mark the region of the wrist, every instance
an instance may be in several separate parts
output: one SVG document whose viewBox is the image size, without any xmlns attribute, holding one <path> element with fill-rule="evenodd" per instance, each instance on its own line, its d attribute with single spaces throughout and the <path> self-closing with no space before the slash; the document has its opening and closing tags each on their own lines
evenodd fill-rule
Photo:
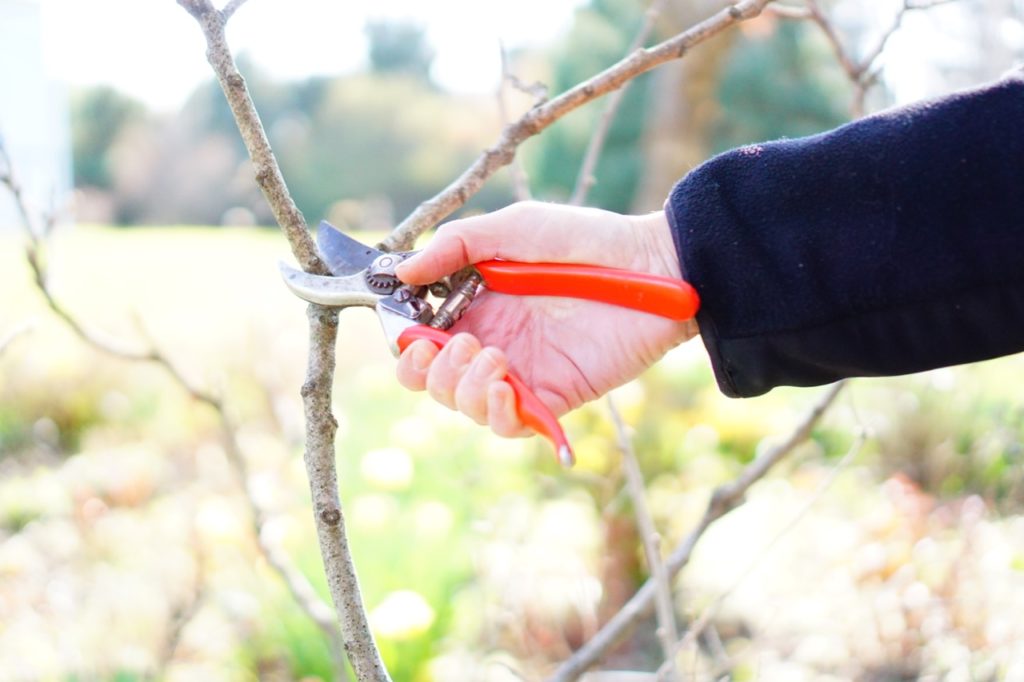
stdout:
<svg viewBox="0 0 1024 682">
<path fill-rule="evenodd" d="M 646 271 L 682 280 L 682 270 L 667 215 L 663 209 L 649 214 L 629 217 L 637 232 L 643 250 L 646 254 Z M 681 339 L 684 341 L 699 335 L 700 331 L 696 318 L 679 323 L 682 330 Z"/>
<path fill-rule="evenodd" d="M 663 210 L 637 216 L 629 216 L 637 232 L 646 263 L 646 270 L 651 273 L 681 279 L 682 273 L 667 216 Z"/>
</svg>

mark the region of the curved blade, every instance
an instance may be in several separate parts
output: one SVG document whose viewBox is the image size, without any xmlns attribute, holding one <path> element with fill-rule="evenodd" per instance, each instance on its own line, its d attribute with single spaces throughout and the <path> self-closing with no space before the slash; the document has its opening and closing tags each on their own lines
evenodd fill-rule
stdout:
<svg viewBox="0 0 1024 682">
<path fill-rule="evenodd" d="M 374 307 L 383 296 L 370 290 L 361 271 L 349 276 L 336 277 L 313 275 L 296 269 L 282 262 L 279 268 L 285 283 L 292 292 L 300 298 L 310 302 L 333 307 L 365 306 Z"/>
<path fill-rule="evenodd" d="M 325 220 L 318 225 L 317 242 L 320 252 L 332 273 L 337 276 L 351 275 L 366 269 L 382 252 L 372 247 L 365 245 L 346 235 Z"/>
</svg>

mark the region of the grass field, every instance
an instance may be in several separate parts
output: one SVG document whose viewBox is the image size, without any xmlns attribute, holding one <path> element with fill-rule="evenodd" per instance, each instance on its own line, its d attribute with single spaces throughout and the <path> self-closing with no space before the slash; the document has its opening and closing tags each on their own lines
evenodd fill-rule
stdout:
<svg viewBox="0 0 1024 682">
<path fill-rule="evenodd" d="M 325 644 L 256 553 L 236 481 L 222 452 L 214 414 L 194 404 L 156 367 L 112 359 L 83 346 L 46 308 L 31 282 L 16 232 L 0 235 L 0 338 L 28 321 L 32 326 L 0 355 L 0 679 L 286 679 L 329 676 Z M 724 647 L 689 652 L 686 659 L 701 680 L 726 665 L 735 679 L 926 679 L 1011 679 L 1024 670 L 1024 520 L 1021 515 L 1024 362 L 1018 357 L 900 379 L 857 381 L 793 461 L 751 492 L 748 504 L 711 530 L 678 583 L 680 619 L 693 617 L 739 581 L 714 621 Z M 617 452 L 602 404 L 587 406 L 564 420 L 581 458 L 575 472 L 560 472 L 538 439 L 506 441 L 398 386 L 373 313 L 347 310 L 342 319 L 336 390 L 340 489 L 367 605 L 395 680 L 504 680 L 512 669 L 534 680 L 572 649 L 645 574 L 621 484 Z M 118 229 L 83 226 L 56 234 L 50 256 L 54 292 L 93 327 L 130 344 L 140 342 L 139 326 L 198 383 L 223 392 L 253 473 L 252 489 L 274 520 L 266 529 L 325 594 L 301 458 L 302 415 L 298 395 L 305 365 L 305 307 L 279 283 L 275 261 L 289 258 L 283 238 L 273 231 L 191 228 Z M 674 351 L 642 379 L 618 390 L 619 402 L 634 429 L 654 513 L 667 547 L 686 534 L 713 488 L 789 429 L 820 391 L 785 389 L 758 400 L 727 400 L 717 393 L 699 343 Z M 648 669 L 656 655 L 647 630 L 611 660 L 614 665 Z M 833 475 L 835 465 L 862 427 L 873 434 L 861 453 Z M 171 637 L 176 614 L 196 604 L 178 642 Z"/>
</svg>

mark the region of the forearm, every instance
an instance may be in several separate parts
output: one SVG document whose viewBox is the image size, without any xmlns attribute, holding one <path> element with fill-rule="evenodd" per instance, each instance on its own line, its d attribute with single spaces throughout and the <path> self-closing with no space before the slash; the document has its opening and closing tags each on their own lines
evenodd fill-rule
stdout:
<svg viewBox="0 0 1024 682">
<path fill-rule="evenodd" d="M 747 147 L 724 154 L 695 169 L 675 187 L 666 206 L 684 276 L 696 287 L 703 300 L 698 322 L 723 391 L 734 396 L 758 395 L 777 385 L 815 385 L 848 376 L 899 374 L 998 356 L 1024 350 L 1024 77 L 1019 76 L 984 89 L 871 117 L 816 137 Z"/>
</svg>

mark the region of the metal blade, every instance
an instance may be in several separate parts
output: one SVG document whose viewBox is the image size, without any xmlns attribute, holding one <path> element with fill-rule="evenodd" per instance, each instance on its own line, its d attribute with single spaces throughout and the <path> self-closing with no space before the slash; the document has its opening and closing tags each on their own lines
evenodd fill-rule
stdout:
<svg viewBox="0 0 1024 682">
<path fill-rule="evenodd" d="M 314 275 L 298 270 L 282 262 L 279 268 L 285 283 L 292 292 L 300 298 L 307 301 L 333 307 L 367 306 L 374 307 L 384 296 L 370 290 L 365 282 L 365 278 L 361 270 L 352 275 L 335 277 Z"/>
<path fill-rule="evenodd" d="M 325 220 L 320 222 L 317 233 L 317 241 L 320 252 L 332 273 L 338 276 L 351 275 L 366 269 L 382 252 L 372 247 L 366 245 L 346 235 Z"/>
<path fill-rule="evenodd" d="M 377 309 L 378 315 L 386 341 L 390 350 L 395 357 L 400 356 L 400 350 L 397 343 L 398 338 L 404 330 L 412 326 L 425 323 L 425 322 L 406 316 L 382 306 L 378 305 Z"/>
</svg>

